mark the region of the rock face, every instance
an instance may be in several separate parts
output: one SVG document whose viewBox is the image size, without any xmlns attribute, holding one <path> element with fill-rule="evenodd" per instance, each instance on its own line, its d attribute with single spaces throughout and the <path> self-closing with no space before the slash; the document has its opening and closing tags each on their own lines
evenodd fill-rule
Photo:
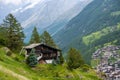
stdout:
<svg viewBox="0 0 120 80">
<path fill-rule="evenodd" d="M 120 46 L 114 46 L 110 45 L 110 46 L 103 47 L 102 49 L 98 49 L 95 53 L 94 52 L 92 56 L 93 60 L 92 60 L 94 65 L 95 63 L 96 65 L 95 64 L 94 67 L 98 72 L 102 72 L 105 73 L 106 77 L 106 79 L 111 80 L 119 80 L 120 78 Z"/>
</svg>

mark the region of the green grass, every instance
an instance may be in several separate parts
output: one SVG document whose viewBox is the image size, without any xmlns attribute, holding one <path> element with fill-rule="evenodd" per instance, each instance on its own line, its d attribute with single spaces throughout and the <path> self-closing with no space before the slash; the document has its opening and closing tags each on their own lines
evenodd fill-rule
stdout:
<svg viewBox="0 0 120 80">
<path fill-rule="evenodd" d="M 0 71 L 0 80 L 16 80 L 18 79 L 14 77 L 9 74 L 7 74 L 3 72 Z"/>
<path fill-rule="evenodd" d="M 85 45 L 89 45 L 96 41 L 100 39 L 104 36 L 109 34 L 113 32 L 115 32 L 119 30 L 120 30 L 120 24 L 116 25 L 118 26 L 108 27 L 107 27 L 99 31 L 95 32 L 83 37 L 82 39 Z"/>
<path fill-rule="evenodd" d="M 117 12 L 112 12 L 111 15 L 114 16 L 119 16 L 120 15 L 120 11 L 115 11 Z"/>
<path fill-rule="evenodd" d="M 10 56 L 7 56 L 4 50 L 2 49 L 0 49 L 0 55 L 1 53 L 0 60 L 0 80 L 69 80 L 67 79 L 72 80 L 100 80 L 97 76 L 95 72 L 93 71 L 95 70 L 90 70 L 87 72 L 82 71 L 81 68 L 76 69 L 72 71 L 71 71 L 66 68 L 67 66 L 66 64 L 60 65 L 55 65 L 57 66 L 50 64 L 40 64 L 36 66 L 38 67 L 32 68 L 31 68 L 27 65 L 26 64 L 24 60 L 24 56 L 16 54 L 15 53 Z"/>
</svg>

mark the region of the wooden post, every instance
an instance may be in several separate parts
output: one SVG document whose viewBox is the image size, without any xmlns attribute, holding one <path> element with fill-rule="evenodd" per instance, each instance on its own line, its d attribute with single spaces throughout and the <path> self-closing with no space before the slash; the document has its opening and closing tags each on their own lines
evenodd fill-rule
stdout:
<svg viewBox="0 0 120 80">
<path fill-rule="evenodd" d="M 24 47 L 21 49 L 19 56 L 20 55 L 21 55 L 23 51 Z"/>
</svg>

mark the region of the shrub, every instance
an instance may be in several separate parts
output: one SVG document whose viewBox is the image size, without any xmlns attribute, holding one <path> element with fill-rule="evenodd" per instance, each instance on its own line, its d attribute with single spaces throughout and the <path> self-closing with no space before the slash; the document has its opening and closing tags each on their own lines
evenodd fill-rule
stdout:
<svg viewBox="0 0 120 80">
<path fill-rule="evenodd" d="M 67 60 L 68 69 L 70 69 L 70 70 L 78 68 L 84 64 L 84 62 L 81 56 L 79 51 L 73 48 L 72 48 L 68 51 Z"/>
<path fill-rule="evenodd" d="M 5 61 L 1 58 L 0 56 L 0 61 Z"/>
<path fill-rule="evenodd" d="M 36 55 L 32 53 L 31 53 L 27 59 L 26 62 L 29 66 L 34 67 L 36 66 L 38 62 L 37 59 Z"/>
<path fill-rule="evenodd" d="M 61 52 L 60 54 L 60 58 L 59 61 L 60 59 L 60 64 L 63 64 L 64 62 L 64 58 Z"/>
<path fill-rule="evenodd" d="M 90 66 L 89 66 L 86 64 L 85 63 L 82 67 L 82 71 L 85 72 L 89 71 L 90 70 Z"/>
<path fill-rule="evenodd" d="M 11 56 L 13 54 L 11 53 L 13 52 L 10 51 L 6 52 L 7 57 L 8 56 Z"/>
<path fill-rule="evenodd" d="M 20 61 L 18 57 L 16 57 L 12 58 L 16 61 Z"/>
</svg>

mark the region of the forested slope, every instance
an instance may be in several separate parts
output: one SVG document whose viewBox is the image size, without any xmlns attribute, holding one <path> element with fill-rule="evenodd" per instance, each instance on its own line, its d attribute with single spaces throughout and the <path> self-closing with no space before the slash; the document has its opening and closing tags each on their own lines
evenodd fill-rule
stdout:
<svg viewBox="0 0 120 80">
<path fill-rule="evenodd" d="M 95 0 L 87 6 L 80 14 L 75 17 L 67 24 L 65 28 L 60 31 L 54 36 L 55 40 L 61 47 L 64 51 L 68 51 L 66 50 L 70 47 L 75 47 L 79 49 L 80 49 L 81 53 L 83 54 L 87 54 L 88 51 L 89 53 L 89 49 L 87 49 L 88 45 L 87 45 L 82 41 L 85 36 L 90 35 L 95 32 L 100 31 L 101 31 L 107 27 L 113 27 L 117 25 L 120 21 L 120 9 L 119 4 L 120 6 L 120 0 Z M 110 42 L 110 39 L 112 40 L 117 38 L 113 36 L 110 36 L 114 34 L 115 36 L 116 31 L 112 32 L 114 33 L 107 34 L 101 37 L 100 38 L 101 41 L 98 41 L 97 44 L 99 45 L 103 45 L 99 42 L 102 42 L 103 44 L 103 39 L 106 39 L 106 43 Z M 94 43 L 90 45 L 90 46 L 97 42 L 96 41 L 94 42 Z M 90 47 L 88 48 L 92 49 L 94 48 Z M 98 37 L 100 36 L 98 35 L 97 35 Z M 111 37 L 109 39 L 109 36 Z M 84 45 L 86 46 L 83 46 Z"/>
</svg>

